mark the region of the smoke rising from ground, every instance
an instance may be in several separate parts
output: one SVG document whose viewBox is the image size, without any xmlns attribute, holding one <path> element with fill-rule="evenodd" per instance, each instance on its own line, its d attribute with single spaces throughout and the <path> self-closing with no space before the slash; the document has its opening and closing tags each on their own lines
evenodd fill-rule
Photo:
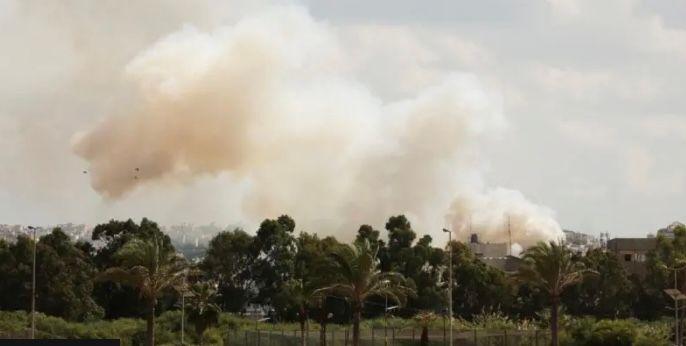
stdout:
<svg viewBox="0 0 686 346">
<path fill-rule="evenodd" d="M 189 25 L 164 38 L 134 57 L 124 71 L 135 100 L 74 137 L 73 151 L 88 163 L 92 187 L 107 199 L 124 199 L 142 184 L 164 187 L 170 184 L 184 184 L 200 177 L 229 173 L 238 183 L 248 187 L 241 201 L 246 217 L 256 219 L 290 213 L 308 232 L 334 230 L 349 233 L 362 223 L 381 224 L 383 218 L 404 212 L 417 225 L 428 227 L 418 232 L 434 233 L 447 224 L 466 240 L 470 216 L 473 228 L 486 241 L 505 241 L 506 220 L 509 215 L 513 240 L 525 246 L 537 240 L 558 239 L 562 233 L 550 210 L 530 202 L 518 191 L 487 187 L 481 177 L 480 141 L 506 127 L 499 99 L 473 76 L 454 72 L 412 97 L 389 102 L 381 99 L 362 83 L 350 77 L 351 59 L 339 43 L 335 29 L 312 18 L 300 7 L 274 8 L 259 15 L 247 17 L 234 24 L 207 32 Z"/>
</svg>

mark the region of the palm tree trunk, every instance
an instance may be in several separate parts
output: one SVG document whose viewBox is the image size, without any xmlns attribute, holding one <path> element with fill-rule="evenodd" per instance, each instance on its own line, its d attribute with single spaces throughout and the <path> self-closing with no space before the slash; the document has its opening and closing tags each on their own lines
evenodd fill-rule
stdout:
<svg viewBox="0 0 686 346">
<path fill-rule="evenodd" d="M 420 340 L 420 345 L 423 346 L 428 346 L 429 342 L 428 330 L 428 326 L 423 326 Z"/>
<path fill-rule="evenodd" d="M 555 296 L 552 298 L 551 315 L 551 321 L 550 325 L 551 331 L 551 340 L 552 346 L 558 346 L 558 323 L 559 315 L 558 317 L 559 309 L 559 297 Z"/>
<path fill-rule="evenodd" d="M 149 302 L 147 321 L 147 346 L 154 346 L 155 342 L 155 308 L 156 302 L 153 300 Z"/>
<path fill-rule="evenodd" d="M 326 311 L 322 310 L 321 314 L 322 314 L 320 321 L 320 346 L 326 346 L 326 329 L 327 325 L 326 316 Z"/>
<path fill-rule="evenodd" d="M 306 319 L 307 319 L 304 307 L 300 307 L 299 315 L 300 319 L 301 339 L 301 346 L 306 346 L 307 344 L 307 339 L 305 334 L 306 332 Z"/>
<path fill-rule="evenodd" d="M 359 346 L 360 330 L 359 330 L 361 318 L 361 305 L 359 304 L 353 304 L 353 341 L 352 346 Z"/>
</svg>

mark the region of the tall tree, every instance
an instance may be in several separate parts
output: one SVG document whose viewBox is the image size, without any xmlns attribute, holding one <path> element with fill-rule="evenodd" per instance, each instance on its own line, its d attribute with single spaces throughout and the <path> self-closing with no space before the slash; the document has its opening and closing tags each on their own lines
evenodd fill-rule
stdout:
<svg viewBox="0 0 686 346">
<path fill-rule="evenodd" d="M 102 271 L 110 267 L 121 266 L 120 259 L 115 255 L 125 244 L 134 239 L 148 240 L 155 238 L 164 252 L 174 251 L 170 238 L 162 232 L 157 224 L 144 217 L 139 224 L 130 219 L 125 221 L 112 220 L 106 223 L 98 225 L 93 230 L 91 239 L 96 244 L 101 245 L 97 251 L 93 260 L 98 270 Z M 141 301 L 139 296 L 133 288 L 110 282 L 97 282 L 94 291 L 95 301 L 104 308 L 106 318 L 134 317 L 144 317 L 146 313 L 145 305 Z M 161 311 L 170 307 L 160 303 Z"/>
<path fill-rule="evenodd" d="M 664 305 L 668 306 L 672 304 L 668 297 L 663 293 L 663 289 L 668 288 L 674 288 L 675 284 L 674 279 L 674 271 L 669 268 L 682 268 L 686 262 L 686 227 L 679 225 L 673 228 L 674 237 L 666 237 L 663 235 L 658 235 L 655 249 L 648 253 L 646 262 L 647 274 L 644 278 L 640 278 L 636 277 L 631 279 L 635 283 L 637 299 L 633 306 L 637 316 L 643 318 L 656 318 L 660 316 L 664 310 Z M 683 292 L 686 292 L 686 277 L 683 270 L 677 271 L 677 288 Z"/>
<path fill-rule="evenodd" d="M 284 300 L 288 300 L 290 304 L 296 307 L 300 326 L 301 338 L 301 345 L 306 346 L 309 338 L 309 312 L 311 307 L 316 306 L 320 306 L 324 300 L 324 294 L 320 291 L 318 291 L 318 287 L 314 285 L 312 281 L 307 281 L 295 279 L 291 279 L 285 283 L 283 291 L 279 295 Z"/>
<path fill-rule="evenodd" d="M 371 226 L 366 224 L 364 224 L 359 227 L 356 237 L 355 242 L 359 242 L 368 241 L 372 247 L 377 250 L 377 257 L 379 260 L 382 271 L 391 271 L 391 260 L 389 252 L 385 242 L 380 238 L 380 231 L 376 230 Z"/>
<path fill-rule="evenodd" d="M 222 310 L 234 312 L 240 312 L 253 296 L 252 288 L 255 282 L 253 271 L 253 265 L 255 257 L 252 251 L 253 237 L 239 228 L 232 231 L 219 232 L 209 243 L 208 249 L 199 267 L 205 272 L 209 279 L 218 283 Z"/>
<path fill-rule="evenodd" d="M 293 278 L 288 281 L 276 300 L 282 306 L 291 306 L 296 308 L 301 330 L 301 339 L 303 346 L 307 343 L 309 328 L 309 319 L 313 310 L 316 312 L 320 325 L 320 340 L 321 346 L 326 345 L 326 330 L 328 314 L 325 294 L 316 291 L 317 289 L 328 284 L 333 278 L 330 262 L 327 255 L 342 245 L 332 237 L 321 239 L 315 234 L 309 234 L 303 231 L 296 240 L 297 250 L 295 258 L 295 267 Z"/>
<path fill-rule="evenodd" d="M 286 215 L 282 215 L 277 220 L 267 219 L 262 222 L 253 241 L 252 249 L 255 260 L 253 266 L 253 275 L 256 281 L 256 286 L 259 291 L 257 301 L 266 304 L 271 304 L 273 299 L 284 286 L 285 283 L 292 278 L 294 272 L 296 249 L 295 239 L 293 235 L 295 228 L 295 223 L 293 219 Z"/>
<path fill-rule="evenodd" d="M 565 289 L 583 280 L 584 275 L 587 271 L 584 267 L 583 263 L 575 259 L 573 253 L 566 247 L 558 243 L 552 241 L 548 243 L 541 242 L 525 251 L 523 258 L 525 263 L 520 267 L 516 277 L 517 279 L 531 284 L 540 288 L 545 291 L 550 299 L 551 309 L 551 319 L 550 324 L 553 346 L 558 346 L 558 318 L 560 298 Z"/>
<path fill-rule="evenodd" d="M 180 290 L 183 286 L 186 266 L 185 261 L 174 252 L 165 249 L 163 240 L 154 237 L 146 240 L 135 238 L 126 243 L 115 255 L 119 260 L 122 266 L 109 268 L 100 274 L 99 279 L 105 281 L 112 281 L 124 284 L 136 289 L 145 303 L 147 311 L 147 346 L 153 346 L 155 338 L 155 313 L 158 298 L 162 295 L 165 290 L 174 289 Z"/>
<path fill-rule="evenodd" d="M 41 237 L 36 246 L 36 259 L 37 263 L 36 272 L 36 307 L 38 311 L 70 320 L 79 321 L 96 319 L 102 316 L 103 310 L 92 300 L 93 280 L 95 270 L 87 253 L 83 252 L 64 232 L 57 228 L 50 233 Z M 25 236 L 20 236 L 15 243 L 9 244 L 0 240 L 0 308 L 4 310 L 26 310 L 30 309 L 33 256 L 33 240 Z"/>
<path fill-rule="evenodd" d="M 353 317 L 353 346 L 359 345 L 361 315 L 364 305 L 368 298 L 375 296 L 386 297 L 400 304 L 405 302 L 407 296 L 415 293 L 406 286 L 405 278 L 398 272 L 380 272 L 376 251 L 366 241 L 356 243 L 351 247 L 345 247 L 331 255 L 336 275 L 333 279 L 334 283 L 321 289 L 320 292 L 329 292 L 349 298 Z"/>
<path fill-rule="evenodd" d="M 416 287 L 417 297 L 410 298 L 407 306 L 413 309 L 428 310 L 439 310 L 446 302 L 445 290 L 440 287 L 441 275 L 444 271 L 447 258 L 443 249 L 431 247 L 432 238 L 426 234 L 416 243 L 412 250 L 412 254 L 406 266 L 406 274 L 412 281 Z"/>
<path fill-rule="evenodd" d="M 587 276 L 584 280 L 571 287 L 563 294 L 562 299 L 568 312 L 578 315 L 592 315 L 603 318 L 624 318 L 630 316 L 634 299 L 633 285 L 614 254 L 598 249 L 589 250 L 581 260 L 587 269 L 595 271 L 598 275 Z"/>
<path fill-rule="evenodd" d="M 510 304 L 510 289 L 505 274 L 500 270 L 487 265 L 474 255 L 467 245 L 461 242 L 455 241 L 449 244 L 452 252 L 453 282 L 453 313 L 466 318 L 487 310 L 503 309 Z M 445 270 L 441 282 L 448 284 L 448 271 Z"/>
<path fill-rule="evenodd" d="M 45 313 L 67 319 L 80 321 L 98 319 L 104 314 L 104 310 L 93 301 L 92 294 L 94 283 L 93 278 L 97 272 L 88 255 L 79 249 L 61 229 L 55 228 L 51 233 L 40 238 L 37 249 L 37 273 L 37 295 L 41 298 L 37 302 L 37 309 Z"/>
<path fill-rule="evenodd" d="M 3 310 L 27 310 L 30 308 L 31 296 L 31 285 L 33 240 L 26 235 L 20 235 L 14 243 L 8 243 L 0 239 L 0 276 L 3 280 L 0 280 L 0 308 Z"/>
</svg>

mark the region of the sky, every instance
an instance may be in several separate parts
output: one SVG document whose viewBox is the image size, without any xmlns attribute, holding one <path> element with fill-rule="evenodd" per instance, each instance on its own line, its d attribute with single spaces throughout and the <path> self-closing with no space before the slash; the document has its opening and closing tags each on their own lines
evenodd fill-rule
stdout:
<svg viewBox="0 0 686 346">
<path fill-rule="evenodd" d="M 676 220 L 686 220 L 686 156 L 681 151 L 686 142 L 686 20 L 686 3 L 675 0 L 637 1 L 630 0 L 464 1 L 351 0 L 347 1 L 144 1 L 123 5 L 119 0 L 50 2 L 0 0 L 0 163 L 0 223 L 45 225 L 68 222 L 95 224 L 109 219 L 147 216 L 165 224 L 185 222 L 241 225 L 252 229 L 261 219 L 289 212 L 308 230 L 333 235 L 365 222 L 380 227 L 390 214 L 407 213 L 418 231 L 438 235 L 440 227 L 465 227 L 465 213 L 473 214 L 485 229 L 503 221 L 488 211 L 522 216 L 522 227 L 563 228 L 594 234 L 607 231 L 613 236 L 643 236 Z M 159 134 L 160 123 L 173 132 Z M 117 184 L 122 174 L 133 180 Z"/>
</svg>

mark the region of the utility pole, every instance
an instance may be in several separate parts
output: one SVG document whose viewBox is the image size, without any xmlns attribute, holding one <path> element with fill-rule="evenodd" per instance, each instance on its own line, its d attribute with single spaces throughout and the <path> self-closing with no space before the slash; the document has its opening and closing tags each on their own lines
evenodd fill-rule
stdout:
<svg viewBox="0 0 686 346">
<path fill-rule="evenodd" d="M 29 229 L 33 231 L 33 251 L 32 258 L 33 256 L 32 271 L 32 289 L 31 298 L 32 296 L 31 305 L 31 339 L 35 339 L 35 299 L 36 293 L 35 295 L 36 285 L 36 254 L 37 246 L 36 231 L 36 227 L 28 226 Z"/>
<path fill-rule="evenodd" d="M 453 346 L 453 315 L 452 311 L 453 307 L 452 300 L 453 272 L 452 267 L 452 232 L 446 229 L 442 229 L 449 234 L 449 240 L 448 244 L 449 250 L 449 277 L 448 296 L 448 300 L 449 308 L 448 306 L 449 315 L 449 319 L 450 323 L 449 324 L 450 328 L 449 333 L 449 346 Z M 470 217 L 470 231 L 471 229 L 471 215 Z"/>
</svg>

